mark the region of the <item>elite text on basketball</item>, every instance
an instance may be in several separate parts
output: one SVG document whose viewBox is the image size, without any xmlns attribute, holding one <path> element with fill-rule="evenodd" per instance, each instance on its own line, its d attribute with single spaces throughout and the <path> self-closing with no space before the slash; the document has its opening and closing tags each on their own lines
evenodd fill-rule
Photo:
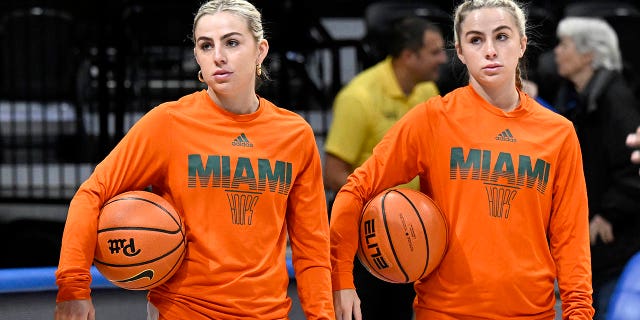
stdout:
<svg viewBox="0 0 640 320">
<path fill-rule="evenodd" d="M 387 262 L 381 252 L 377 242 L 375 242 L 376 238 L 375 227 L 375 219 L 369 219 L 364 222 L 364 230 L 367 247 L 370 251 L 368 254 L 374 262 L 378 269 L 384 269 L 389 267 Z"/>
</svg>

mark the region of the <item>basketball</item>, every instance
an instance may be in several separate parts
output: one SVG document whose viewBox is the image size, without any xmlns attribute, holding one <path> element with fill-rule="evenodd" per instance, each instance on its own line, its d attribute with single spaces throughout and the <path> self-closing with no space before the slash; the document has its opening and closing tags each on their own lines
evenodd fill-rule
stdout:
<svg viewBox="0 0 640 320">
<path fill-rule="evenodd" d="M 447 247 L 447 226 L 444 216 L 433 200 L 421 192 L 404 188 L 388 189 L 377 195 L 367 202 L 363 209 L 359 226 L 359 244 L 357 254 L 358 259 L 371 274 L 382 280 L 392 283 L 410 283 L 426 277 L 438 266 L 443 257 Z"/>
<path fill-rule="evenodd" d="M 106 202 L 99 215 L 97 241 L 94 259 L 94 264 L 100 273 L 113 284 L 119 287 L 132 290 L 147 290 L 162 284 L 170 278 L 178 269 L 186 253 L 186 238 L 182 220 L 174 208 L 168 201 L 156 194 L 145 191 L 129 191 L 118 195 Z"/>
</svg>

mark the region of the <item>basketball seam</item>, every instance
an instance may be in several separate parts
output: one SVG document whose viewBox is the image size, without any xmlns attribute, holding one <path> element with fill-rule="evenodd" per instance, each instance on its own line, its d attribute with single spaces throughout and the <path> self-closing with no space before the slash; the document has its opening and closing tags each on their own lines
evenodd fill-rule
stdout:
<svg viewBox="0 0 640 320">
<path fill-rule="evenodd" d="M 357 255 L 361 263 L 365 268 L 371 272 L 372 272 L 368 266 L 369 262 L 367 258 L 363 248 L 362 247 L 362 243 L 359 244 L 361 245 L 358 245 L 358 249 L 359 255 Z M 358 232 L 358 241 L 361 242 L 362 237 L 362 220 L 364 216 L 364 213 L 371 203 L 371 201 L 369 201 L 365 206 L 362 211 L 362 214 L 360 215 Z M 364 260 L 366 261 L 362 261 L 362 258 L 366 259 Z"/>
<path fill-rule="evenodd" d="M 412 207 L 414 210 L 414 212 L 418 218 L 419 221 L 422 228 L 423 233 L 425 237 L 426 246 L 427 250 L 426 259 L 423 270 L 420 276 L 416 280 L 420 279 L 424 276 L 429 265 L 430 256 L 431 252 L 429 244 L 429 238 L 428 233 L 424 224 L 424 222 L 418 210 L 413 203 L 405 194 L 398 190 L 395 190 L 404 197 Z"/>
<path fill-rule="evenodd" d="M 139 200 L 147 202 L 159 208 L 164 212 L 169 215 L 169 216 L 179 227 L 181 226 L 181 222 L 177 221 L 173 214 L 163 206 L 155 202 L 148 199 L 143 198 L 134 196 L 125 196 L 127 197 L 123 197 L 115 199 L 114 199 L 105 203 L 101 210 L 108 205 L 117 201 L 128 200 Z M 148 193 L 161 198 L 162 200 L 166 200 L 165 199 L 159 196 L 154 193 L 148 192 Z M 176 215 L 181 221 L 181 219 L 178 213 L 176 211 Z"/>
<path fill-rule="evenodd" d="M 435 201 L 432 200 L 434 205 L 438 210 L 439 215 L 445 227 L 444 229 L 445 233 L 445 242 L 444 249 L 442 252 L 440 259 L 442 260 L 448 250 L 449 229 L 447 220 L 444 213 L 443 212 L 440 208 Z"/>
<path fill-rule="evenodd" d="M 365 252 L 361 245 L 359 245 L 357 250 L 361 253 L 358 257 L 362 264 L 368 271 L 376 276 L 381 279 L 385 279 L 391 282 L 397 282 L 385 276 L 370 266 L 375 264 Z M 359 227 L 362 225 L 362 219 L 366 210 L 371 204 L 373 200 L 370 200 L 365 206 L 360 217 Z M 362 230 L 361 226 L 358 230 L 359 234 L 359 239 L 362 239 Z M 363 258 L 366 261 L 362 261 Z"/>
<path fill-rule="evenodd" d="M 387 222 L 387 218 L 385 208 L 385 200 L 388 194 L 394 191 L 404 196 L 402 193 L 394 189 L 386 192 L 383 196 L 381 200 L 382 217 L 384 225 L 386 234 L 387 232 L 387 237 L 390 243 L 390 246 L 393 256 L 398 267 L 404 276 L 405 278 L 405 282 L 409 282 L 409 277 L 405 270 L 400 262 L 396 252 L 394 244 L 392 240 L 393 240 L 389 231 L 389 227 Z"/>
<path fill-rule="evenodd" d="M 178 228 L 177 230 L 168 230 L 156 228 L 140 227 L 112 227 L 110 228 L 106 228 L 100 229 L 99 228 L 98 233 L 100 233 L 119 230 L 140 230 L 158 232 L 168 234 L 175 234 L 180 233 L 182 228 Z"/>
<path fill-rule="evenodd" d="M 127 289 L 132 290 L 142 290 L 147 289 L 153 287 L 158 283 L 163 282 L 161 281 L 169 276 L 173 276 L 173 275 L 177 269 L 175 268 L 181 264 L 183 259 L 186 254 L 186 246 L 182 251 L 180 255 L 172 267 L 164 276 L 152 283 L 143 286 L 137 287 L 131 287 Z"/>
<path fill-rule="evenodd" d="M 141 262 L 130 264 L 114 264 L 101 261 L 102 260 L 94 259 L 95 263 L 96 262 L 106 266 L 117 267 L 129 267 L 138 266 L 146 264 L 157 261 L 169 255 L 179 249 L 180 247 L 185 245 L 185 243 L 184 238 L 178 243 L 179 244 L 164 254 L 158 257 L 148 260 Z"/>
</svg>

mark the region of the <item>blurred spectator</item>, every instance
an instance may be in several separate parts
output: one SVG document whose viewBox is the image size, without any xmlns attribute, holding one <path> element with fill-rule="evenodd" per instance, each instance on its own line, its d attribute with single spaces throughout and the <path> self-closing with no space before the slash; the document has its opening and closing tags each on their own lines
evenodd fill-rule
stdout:
<svg viewBox="0 0 640 320">
<path fill-rule="evenodd" d="M 637 166 L 630 162 L 631 150 L 625 146 L 625 138 L 629 132 L 633 132 L 640 122 L 640 105 L 622 72 L 622 61 L 616 33 L 607 22 L 599 18 L 579 17 L 568 17 L 561 20 L 557 29 L 559 43 L 554 50 L 558 74 L 569 81 L 559 91 L 556 108 L 574 122 L 581 145 L 589 202 L 590 230 L 594 295 L 595 319 L 603 319 L 611 293 L 623 268 L 630 257 L 640 249 L 640 237 L 636 236 L 640 228 L 640 197 L 640 179 Z"/>
</svg>

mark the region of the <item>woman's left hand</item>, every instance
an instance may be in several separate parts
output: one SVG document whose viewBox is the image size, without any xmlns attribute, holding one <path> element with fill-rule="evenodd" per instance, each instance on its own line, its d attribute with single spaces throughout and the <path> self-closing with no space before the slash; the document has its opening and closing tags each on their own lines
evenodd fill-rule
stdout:
<svg viewBox="0 0 640 320">
<path fill-rule="evenodd" d="M 613 231 L 611 223 L 601 216 L 597 214 L 590 220 L 590 239 L 591 245 L 594 245 L 599 237 L 602 239 L 603 243 L 607 244 L 612 242 L 616 239 L 614 239 Z"/>
</svg>

